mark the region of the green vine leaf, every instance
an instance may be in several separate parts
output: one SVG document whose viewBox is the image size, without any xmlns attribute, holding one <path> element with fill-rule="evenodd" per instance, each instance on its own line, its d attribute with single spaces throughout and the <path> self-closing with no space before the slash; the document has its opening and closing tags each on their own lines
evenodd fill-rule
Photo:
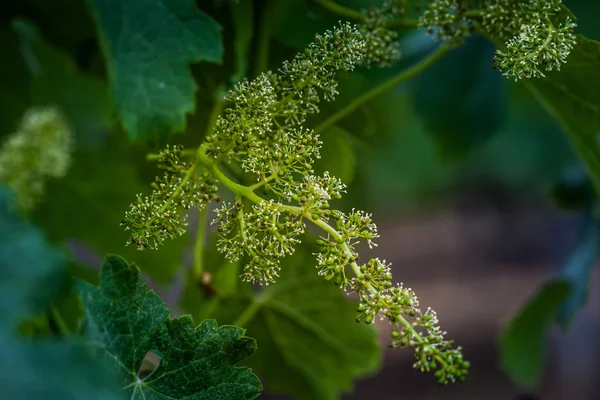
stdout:
<svg viewBox="0 0 600 400">
<path fill-rule="evenodd" d="M 185 129 L 186 115 L 195 109 L 194 99 L 197 87 L 190 69 L 190 63 L 202 61 L 221 63 L 223 50 L 220 25 L 209 16 L 198 9 L 192 0 L 88 0 L 98 28 L 109 74 L 113 101 L 131 140 L 142 141 L 158 140 Z"/>
<path fill-rule="evenodd" d="M 0 397 L 7 399 L 45 400 L 52 399 L 105 400 L 125 400 L 124 396 L 118 391 L 112 371 L 95 361 L 82 346 L 65 342 L 47 342 L 39 343 L 25 342 L 0 332 L 0 345 L 3 349 L 3 355 L 0 359 L 0 371 L 3 383 L 0 389 Z"/>
<path fill-rule="evenodd" d="M 12 194 L 5 186 L 0 186 L 0 243 L 0 324 L 5 324 L 11 325 L 20 320 L 37 313 L 42 312 L 57 295 L 67 288 L 67 283 L 65 263 L 65 254 L 49 244 L 44 236 L 37 228 L 30 224 L 17 214 Z"/>
<path fill-rule="evenodd" d="M 527 87 L 535 94 L 538 99 L 561 123 L 575 150 L 583 161 L 594 185 L 596 191 L 600 193 L 600 148 L 598 132 L 600 134 L 600 76 L 598 72 L 600 68 L 600 42 L 577 35 L 577 44 L 569 56 L 568 61 L 560 70 L 548 74 L 547 78 L 533 80 L 527 83 Z"/>
<path fill-rule="evenodd" d="M 222 321 L 239 323 L 247 328 L 249 334 L 256 338 L 261 346 L 247 364 L 261 376 L 271 392 L 288 394 L 295 398 L 311 400 L 337 399 L 342 391 L 349 391 L 357 377 L 373 373 L 378 369 L 381 361 L 381 354 L 376 333 L 372 326 L 355 323 L 357 302 L 348 300 L 337 287 L 318 276 L 311 254 L 310 247 L 306 246 L 297 249 L 295 254 L 283 261 L 281 275 L 276 284 L 270 285 L 260 294 L 223 297 L 213 316 Z M 183 302 L 182 307 L 196 315 L 203 306 L 201 302 Z"/>
<path fill-rule="evenodd" d="M 483 144 L 497 132 L 507 113 L 508 86 L 505 78 L 489 67 L 490 60 L 494 54 L 495 46 L 484 38 L 478 36 L 467 39 L 464 45 L 454 50 L 418 78 L 413 90 L 415 109 L 437 146 L 440 157 L 444 160 L 455 161 L 466 157 L 474 148 Z M 452 75 L 455 79 L 448 79 L 447 75 Z"/>
<path fill-rule="evenodd" d="M 570 289 L 569 283 L 562 280 L 556 279 L 545 284 L 521 309 L 508 325 L 502 335 L 500 341 L 500 362 L 505 372 L 509 374 L 516 383 L 525 387 L 533 387 L 539 380 L 542 374 L 543 364 L 548 328 L 554 319 L 560 305 L 567 299 Z"/>
<path fill-rule="evenodd" d="M 59 399 L 106 400 L 120 399 L 112 372 L 91 358 L 85 349 L 75 343 L 48 341 L 42 343 L 31 340 L 24 341 L 15 336 L 15 325 L 45 310 L 67 286 L 66 261 L 63 253 L 49 244 L 39 230 L 15 213 L 11 193 L 3 187 L 0 187 L 0 268 L 0 347 L 4 350 L 0 362 L 0 374 L 2 381 L 0 388 L 0 398 L 42 400 L 53 398 Z"/>
<path fill-rule="evenodd" d="M 103 357 L 112 361 L 116 369 L 120 371 L 123 387 L 130 399 L 224 399 L 239 400 L 254 399 L 259 395 L 262 388 L 258 378 L 247 368 L 234 367 L 236 363 L 251 356 L 257 348 L 255 340 L 244 336 L 244 329 L 233 326 L 218 326 L 215 320 L 207 320 L 195 327 L 191 316 L 169 319 L 169 310 L 154 291 L 148 290 L 140 275 L 139 269 L 118 256 L 112 255 L 106 258 L 102 268 L 100 283 L 98 287 L 82 281 L 78 282 L 78 290 L 82 298 L 85 317 L 83 335 L 90 345 L 96 346 Z M 148 351 L 155 354 L 161 359 L 158 368 L 145 378 L 138 377 L 138 372 Z"/>
<path fill-rule="evenodd" d="M 545 344 L 549 329 L 553 322 L 557 322 L 563 329 L 567 329 L 576 313 L 585 302 L 589 289 L 590 275 L 595 267 L 600 247 L 600 234 L 597 221 L 590 216 L 582 230 L 577 244 L 559 275 L 545 283 L 531 299 L 524 304 L 519 312 L 508 325 L 501 339 L 501 362 L 505 370 L 518 384 L 528 387 L 532 387 L 538 383 L 542 373 Z"/>
</svg>

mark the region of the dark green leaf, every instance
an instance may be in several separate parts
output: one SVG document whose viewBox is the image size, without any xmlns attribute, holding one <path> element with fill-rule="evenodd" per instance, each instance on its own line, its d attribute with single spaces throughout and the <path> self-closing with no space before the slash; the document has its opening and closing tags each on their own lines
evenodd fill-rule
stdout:
<svg viewBox="0 0 600 400">
<path fill-rule="evenodd" d="M 98 27 L 110 78 L 113 102 L 130 138 L 139 141 L 155 140 L 167 137 L 172 133 L 185 130 L 186 114 L 195 110 L 194 93 L 197 87 L 190 69 L 190 63 L 202 61 L 220 62 L 222 58 L 221 28 L 210 16 L 199 10 L 191 0 L 88 0 Z"/>
<path fill-rule="evenodd" d="M 100 354 L 112 362 L 121 375 L 122 385 L 131 399 L 143 399 L 254 399 L 260 394 L 261 386 L 257 377 L 247 368 L 234 367 L 236 363 L 252 355 L 256 348 L 256 341 L 244 336 L 244 330 L 234 326 L 218 326 L 214 320 L 207 320 L 195 327 L 190 315 L 169 320 L 169 311 L 162 300 L 152 291 L 147 290 L 137 267 L 129 264 L 120 257 L 112 255 L 106 258 L 102 268 L 100 285 L 96 287 L 84 282 L 79 283 L 78 288 L 83 303 L 85 318 L 83 333 L 88 343 L 97 347 Z M 138 372 L 148 351 L 155 354 L 161 359 L 158 368 L 144 379 L 138 377 Z"/>
<path fill-rule="evenodd" d="M 316 32 L 323 32 L 329 29 L 340 21 L 340 17 L 326 12 L 319 6 L 311 2 L 303 0 L 287 0 L 283 2 L 279 1 L 272 1 L 273 22 L 271 28 L 273 38 L 289 47 L 297 49 L 301 49 L 305 47 L 314 40 L 314 36 Z"/>
<path fill-rule="evenodd" d="M 561 209 L 574 211 L 586 209 L 593 203 L 595 196 L 594 190 L 583 166 L 579 163 L 565 169 L 550 189 L 550 196 L 555 205 Z"/>
<path fill-rule="evenodd" d="M 527 387 L 533 387 L 541 378 L 548 328 L 554 319 L 558 308 L 569 294 L 569 283 L 562 280 L 553 280 L 546 284 L 536 293 L 534 297 L 525 303 L 515 317 L 511 320 L 501 336 L 500 345 L 501 366 L 517 384 Z"/>
<path fill-rule="evenodd" d="M 47 342 L 35 343 L 19 341 L 0 332 L 0 347 L 4 350 L 0 360 L 0 373 L 2 377 L 2 385 L 0 385 L 0 399 L 55 400 L 75 399 L 80 400 L 114 400 L 127 398 L 118 391 L 112 372 L 94 360 L 82 346 L 64 342 Z"/>
<path fill-rule="evenodd" d="M 260 344 L 258 350 L 248 363 L 264 380 L 269 391 L 288 394 L 300 399 L 338 399 L 341 391 L 350 391 L 356 378 L 376 371 L 381 360 L 381 356 L 376 333 L 372 326 L 356 323 L 356 302 L 348 300 L 340 289 L 318 277 L 310 247 L 305 246 L 297 249 L 295 254 L 283 261 L 281 276 L 275 284 L 270 285 L 262 292 L 251 297 L 241 294 L 224 298 L 214 314 L 219 320 L 243 325 Z M 198 304 L 184 302 L 183 307 L 196 315 Z"/>
<path fill-rule="evenodd" d="M 578 34 L 577 44 L 568 58 L 567 62 L 560 70 L 548 74 L 547 78 L 534 80 L 527 83 L 528 87 L 552 114 L 556 116 L 564 128 L 575 150 L 583 161 L 597 192 L 600 192 L 600 146 L 598 140 L 598 133 L 600 133 L 600 72 L 600 42 L 590 40 Z"/>
<path fill-rule="evenodd" d="M 7 399 L 49 400 L 59 399 L 106 400 L 118 399 L 114 377 L 104 366 L 94 361 L 82 347 L 74 343 L 43 341 L 21 341 L 14 337 L 14 324 L 42 311 L 66 288 L 67 279 L 64 254 L 48 244 L 40 231 L 14 212 L 15 208 L 11 206 L 10 192 L 4 188 L 0 188 L 0 261 L 0 346 L 3 350 L 0 360 L 0 374 L 2 382 L 0 386 L 0 398 Z"/>
<path fill-rule="evenodd" d="M 449 160 L 465 156 L 475 146 L 480 145 L 496 132 L 504 120 L 507 112 L 508 94 L 506 79 L 489 66 L 496 47 L 484 38 L 476 36 L 469 39 L 464 45 L 450 53 L 419 78 L 415 90 L 415 103 L 416 111 L 423 119 L 428 131 L 435 139 L 441 156 Z"/>
<path fill-rule="evenodd" d="M 243 1 L 236 4 L 230 4 L 231 16 L 235 29 L 234 52 L 235 50 L 235 72 L 231 79 L 232 85 L 243 79 L 247 74 L 249 52 L 252 40 L 253 32 L 253 22 L 254 6 L 251 1 Z"/>
<path fill-rule="evenodd" d="M 64 254 L 47 243 L 45 237 L 40 231 L 17 214 L 13 202 L 11 192 L 1 185 L 0 188 L 0 325 L 13 325 L 17 322 L 44 310 L 53 299 L 63 290 L 67 288 L 67 280 Z"/>
</svg>

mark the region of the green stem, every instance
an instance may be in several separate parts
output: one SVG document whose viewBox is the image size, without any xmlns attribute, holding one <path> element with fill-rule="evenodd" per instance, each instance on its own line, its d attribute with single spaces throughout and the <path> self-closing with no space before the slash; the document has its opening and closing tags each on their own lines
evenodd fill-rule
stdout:
<svg viewBox="0 0 600 400">
<path fill-rule="evenodd" d="M 225 96 L 227 92 L 223 83 L 220 83 L 215 90 L 213 98 L 214 103 L 208 120 L 205 129 L 204 137 L 209 136 L 220 114 L 222 113 L 226 103 Z"/>
<path fill-rule="evenodd" d="M 256 35 L 256 42 L 254 63 L 252 71 L 254 76 L 256 76 L 268 69 L 269 53 L 270 49 L 271 21 L 274 8 L 271 0 L 265 0 L 262 5 L 262 14 L 258 25 L 258 31 Z"/>
<path fill-rule="evenodd" d="M 313 0 L 322 7 L 327 10 L 338 15 L 345 17 L 349 19 L 360 21 L 364 21 L 364 16 L 362 12 L 343 6 L 333 1 L 329 0 Z M 414 20 L 410 20 L 405 18 L 399 18 L 388 21 L 386 25 L 390 28 L 414 28 L 418 26 L 418 21 Z"/>
<path fill-rule="evenodd" d="M 415 76 L 424 71 L 431 66 L 445 55 L 449 48 L 447 45 L 441 45 L 424 59 L 418 63 L 403 71 L 391 79 L 365 93 L 357 98 L 347 105 L 330 116 L 315 127 L 315 131 L 319 133 L 325 130 L 347 116 L 359 107 L 376 97 L 386 92 L 395 87 L 399 84 Z"/>
<path fill-rule="evenodd" d="M 195 240 L 194 253 L 194 265 L 193 267 L 194 275 L 197 281 L 201 281 L 204 268 L 203 255 L 204 246 L 206 229 L 207 207 L 205 207 L 200 210 L 198 218 L 198 224 L 196 236 Z"/>
<path fill-rule="evenodd" d="M 73 336 L 69 328 L 57 309 L 55 305 L 50 305 L 49 310 L 50 317 L 51 317 L 53 322 L 56 326 L 59 332 L 63 336 L 68 337 Z"/>
<path fill-rule="evenodd" d="M 250 186 L 249 187 L 250 190 L 254 191 L 269 183 L 275 179 L 280 175 L 277 172 L 270 175 L 270 176 Z"/>
<path fill-rule="evenodd" d="M 331 12 L 344 17 L 351 19 L 357 20 L 361 20 L 364 18 L 363 14 L 359 11 L 354 10 L 350 8 L 343 6 L 333 1 L 329 0 L 313 0 L 318 4 L 325 9 Z"/>
<path fill-rule="evenodd" d="M 464 15 L 465 17 L 470 18 L 478 18 L 482 16 L 484 11 L 485 10 L 469 10 L 464 13 Z"/>
<path fill-rule="evenodd" d="M 186 149 L 182 150 L 182 155 L 183 157 L 187 157 L 195 155 L 197 151 L 197 149 Z M 158 153 L 148 153 L 146 156 L 146 160 L 149 161 L 154 161 L 159 160 L 160 156 Z"/>
<path fill-rule="evenodd" d="M 262 201 L 262 198 L 253 193 L 253 192 L 249 187 L 238 184 L 227 177 L 218 167 L 216 161 L 207 155 L 208 148 L 206 144 L 202 144 L 197 151 L 197 160 L 205 166 L 215 177 L 219 182 L 237 196 L 243 196 L 256 203 Z"/>
<path fill-rule="evenodd" d="M 259 298 L 252 298 L 250 303 L 245 309 L 242 313 L 235 321 L 233 325 L 240 327 L 247 326 L 248 322 L 255 316 L 260 309 L 262 305 L 263 301 Z"/>
<path fill-rule="evenodd" d="M 181 182 L 173 194 L 163 205 L 156 213 L 156 215 L 162 215 L 178 197 L 182 193 L 183 189 L 189 180 L 194 176 L 197 164 L 194 163 L 191 167 L 187 170 L 185 175 Z M 146 224 L 146 226 L 150 226 L 156 218 L 150 218 Z"/>
</svg>

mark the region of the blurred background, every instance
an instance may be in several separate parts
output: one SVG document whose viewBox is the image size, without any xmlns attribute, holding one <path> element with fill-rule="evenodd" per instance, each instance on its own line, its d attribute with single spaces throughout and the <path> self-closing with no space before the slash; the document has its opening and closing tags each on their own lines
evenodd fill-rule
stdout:
<svg viewBox="0 0 600 400">
<path fill-rule="evenodd" d="M 324 137 L 323 157 L 316 169 L 327 170 L 350 184 L 340 208 L 372 210 L 381 235 L 376 255 L 391 262 L 395 279 L 414 289 L 424 306 L 437 310 L 442 328 L 461 346 L 472 365 L 467 382 L 438 387 L 431 376 L 412 370 L 412 351 L 387 349 L 389 326 L 377 322 L 385 360 L 379 373 L 359 380 L 353 393 L 344 395 L 343 399 L 497 399 L 592 400 L 600 397 L 600 276 L 597 271 L 590 276 L 590 294 L 587 303 L 577 314 L 568 332 L 553 326 L 546 349 L 542 383 L 528 392 L 518 388 L 500 368 L 498 340 L 507 323 L 546 281 L 559 274 L 575 256 L 591 217 L 587 206 L 564 210 L 564 201 L 590 191 L 586 177 L 558 123 L 522 85 L 512 83 L 491 68 L 494 44 L 476 35 L 424 73 L 367 103 Z M 49 187 L 49 200 L 35 214 L 52 237 L 56 231 L 70 229 L 72 249 L 81 263 L 97 266 L 101 254 L 85 245 L 94 239 L 84 228 L 97 222 L 107 236 L 116 235 L 123 244 L 126 238 L 117 226 L 108 230 L 99 219 L 119 218 L 133 198 L 109 188 L 98 202 L 90 199 L 82 182 L 105 179 L 128 185 L 133 177 L 142 183 L 134 187 L 144 189 L 156 171 L 145 162 L 143 146 L 131 148 L 117 127 L 105 94 L 105 71 L 92 22 L 82 0 L 7 0 L 1 7 L 1 40 L 4 57 L 0 65 L 1 134 L 9 134 L 28 103 L 51 101 L 63 106 L 76 128 L 81 175 L 78 193 L 62 194 L 64 187 Z M 261 10 L 269 9 L 262 22 L 270 31 L 268 68 L 274 68 L 311 42 L 315 34 L 334 26 L 340 18 L 305 0 L 254 1 Z M 436 43 L 421 30 L 401 31 L 400 45 L 403 55 L 400 64 L 388 69 L 361 69 L 341 79 L 339 100 L 323 106 L 323 111 L 309 122 L 315 124 L 368 90 L 406 68 L 435 48 Z M 172 140 L 189 145 L 199 144 L 218 83 L 224 81 L 225 67 L 200 63 L 192 67 L 200 88 L 195 113 L 189 116 L 186 133 Z M 39 28 L 38 36 L 27 40 L 44 40 L 45 60 L 56 67 L 42 78 L 31 81 L 32 62 L 23 51 L 23 36 L 16 37 L 10 23 L 17 17 L 26 18 Z M 588 0 L 564 0 L 578 18 L 578 31 L 593 39 L 600 39 L 600 2 Z M 149 271 L 154 286 L 175 309 L 186 272 L 178 272 L 173 279 L 162 279 L 161 272 Z M 377 4 L 379 0 L 344 0 L 343 5 L 358 10 Z M 219 16 L 220 1 L 199 3 L 199 7 Z M 76 214 L 72 223 L 61 226 L 60 218 L 70 211 Z M 261 399 L 286 399 L 266 392 Z M 89 214 L 77 214 L 77 207 L 95 210 Z M 112 201 L 111 210 L 103 210 L 102 201 Z M 76 203 L 63 197 L 79 196 Z M 187 239 L 180 245 L 190 250 Z"/>
</svg>

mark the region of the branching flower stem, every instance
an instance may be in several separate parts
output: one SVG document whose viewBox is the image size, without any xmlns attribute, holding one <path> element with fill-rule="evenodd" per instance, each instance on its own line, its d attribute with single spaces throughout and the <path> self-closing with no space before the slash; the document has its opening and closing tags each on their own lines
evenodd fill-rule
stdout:
<svg viewBox="0 0 600 400">
<path fill-rule="evenodd" d="M 313 0 L 318 4 L 325 9 L 340 16 L 346 17 L 346 18 L 358 21 L 363 21 L 364 15 L 362 12 L 346 7 L 335 2 L 331 0 Z M 387 28 L 416 28 L 418 25 L 418 21 L 404 18 L 399 18 L 391 20 L 387 23 Z"/>
<path fill-rule="evenodd" d="M 197 157 L 197 161 L 209 170 L 218 180 L 221 184 L 235 194 L 239 198 L 244 198 L 256 204 L 258 204 L 266 200 L 254 193 L 254 187 L 241 185 L 230 179 L 221 171 L 214 159 L 206 155 L 208 149 L 203 143 L 198 150 Z M 279 207 L 280 211 L 298 215 L 302 215 L 302 217 L 329 234 L 335 240 L 342 243 L 341 246 L 348 259 L 352 259 L 353 253 L 340 233 L 332 226 L 322 219 L 312 217 L 312 215 L 307 215 L 306 211 L 301 207 L 280 204 Z M 255 299 L 248 307 L 237 320 L 236 324 L 242 326 L 251 319 L 261 306 L 261 301 Z M 410 321 L 399 315 L 399 321 L 412 335 L 421 345 L 426 342 L 419 333 L 413 327 Z M 358 264 L 354 261 L 349 264 L 354 274 L 357 278 L 361 278 L 363 275 Z M 373 294 L 377 294 L 378 290 L 371 285 L 366 288 Z M 436 356 L 435 359 L 442 365 L 446 366 L 446 361 L 442 358 Z M 386 308 L 391 308 L 391 305 L 385 304 Z"/>
<path fill-rule="evenodd" d="M 206 228 L 207 209 L 204 208 L 199 211 L 198 218 L 195 242 L 194 247 L 194 262 L 193 266 L 194 270 L 194 275 L 197 280 L 201 280 L 204 270 L 204 266 L 203 257 Z"/>
<path fill-rule="evenodd" d="M 355 99 L 350 103 L 330 116 L 315 127 L 315 131 L 320 133 L 333 125 L 337 122 L 353 112 L 359 107 L 376 97 L 392 89 L 401 83 L 410 79 L 424 71 L 441 59 L 445 55 L 449 49 L 448 45 L 442 43 L 439 47 L 420 62 L 403 71 L 391 79 L 374 88 Z"/>
<path fill-rule="evenodd" d="M 184 234 L 185 216 L 179 218 L 180 209 L 205 208 L 208 201 L 218 200 L 216 183 L 235 195 L 235 203 L 224 202 L 216 211 L 215 223 L 219 223 L 217 249 L 230 261 L 236 262 L 244 256 L 243 281 L 266 285 L 276 282 L 281 268 L 281 258 L 294 253 L 307 224 L 321 229 L 316 256 L 318 275 L 339 288 L 360 295 L 355 321 L 370 324 L 378 317 L 393 325 L 391 347 L 411 347 L 415 349 L 416 360 L 414 367 L 423 371 L 433 371 L 440 384 L 464 379 L 470 365 L 463 358 L 460 347 L 454 348 L 453 341 L 444 338 L 446 333 L 439 328 L 436 313 L 431 309 L 421 312 L 418 299 L 412 290 L 400 283 L 393 285 L 389 263 L 374 257 L 365 263 L 360 262 L 355 247 L 362 239 L 372 246 L 379 236 L 371 214 L 355 209 L 348 213 L 330 208 L 329 202 L 341 198 L 346 188 L 342 181 L 326 172 L 316 177 L 312 168 L 322 146 L 318 135 L 365 103 L 425 70 L 446 54 L 450 45 L 442 45 L 414 65 L 346 105 L 313 129 L 308 130 L 302 126 L 309 115 L 319 112 L 318 103 L 322 100 L 332 101 L 338 93 L 337 72 L 349 72 L 359 65 L 390 66 L 400 53 L 393 44 L 398 36 L 385 27 L 394 16 L 404 16 L 403 8 L 389 0 L 379 9 L 366 9 L 361 26 L 342 23 L 331 31 L 316 35 L 314 42 L 290 61 L 286 61 L 277 72 L 265 72 L 251 81 L 243 80 L 229 92 L 230 107 L 214 121 L 212 132 L 194 153 L 179 147 L 162 151 L 159 156 L 159 166 L 167 171 L 165 178 L 157 178 L 151 199 L 138 201 L 127 214 L 123 224 L 137 229 L 130 240 L 141 248 L 154 247 L 167 237 Z M 235 323 L 244 326 L 263 306 L 276 307 L 269 290 L 255 298 Z M 250 183 L 228 170 L 233 164 L 256 178 Z M 197 243 L 195 264 L 196 274 L 202 274 L 201 249 Z M 165 214 L 160 221 L 155 222 L 155 214 Z M 145 227 L 149 219 L 152 229 Z"/>
<path fill-rule="evenodd" d="M 171 205 L 173 202 L 177 201 L 188 181 L 190 181 L 194 175 L 196 171 L 197 165 L 193 164 L 186 172 L 184 177 L 174 193 L 173 194 L 170 199 L 166 201 L 158 211 L 156 215 L 159 215 L 166 211 Z M 150 219 L 146 222 L 146 226 L 150 226 L 154 220 Z"/>
</svg>

